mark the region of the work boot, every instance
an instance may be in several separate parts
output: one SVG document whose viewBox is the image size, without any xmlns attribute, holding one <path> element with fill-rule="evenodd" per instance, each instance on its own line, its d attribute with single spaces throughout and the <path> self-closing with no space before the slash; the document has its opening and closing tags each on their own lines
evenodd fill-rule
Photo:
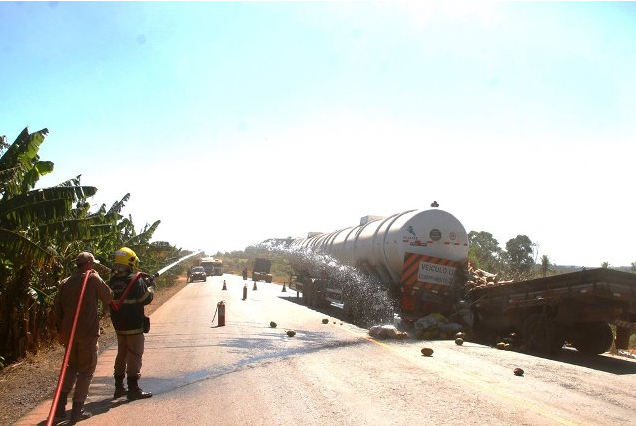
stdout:
<svg viewBox="0 0 636 426">
<path fill-rule="evenodd" d="M 66 418 L 66 408 L 68 393 L 62 392 L 61 391 L 60 395 L 56 409 L 54 415 L 54 421 L 58 421 L 65 420 Z"/>
<path fill-rule="evenodd" d="M 71 413 L 70 424 L 73 425 L 82 420 L 89 419 L 93 414 L 87 411 L 83 410 L 84 402 L 73 401 L 73 404 Z"/>
<path fill-rule="evenodd" d="M 152 393 L 148 392 L 144 392 L 139 386 L 137 377 L 127 377 L 128 386 L 128 390 L 127 395 L 128 400 L 146 399 L 152 397 Z"/>
<path fill-rule="evenodd" d="M 125 376 L 114 375 L 115 382 L 115 386 L 114 399 L 120 398 L 121 397 L 127 394 L 127 391 L 123 383 Z"/>
</svg>

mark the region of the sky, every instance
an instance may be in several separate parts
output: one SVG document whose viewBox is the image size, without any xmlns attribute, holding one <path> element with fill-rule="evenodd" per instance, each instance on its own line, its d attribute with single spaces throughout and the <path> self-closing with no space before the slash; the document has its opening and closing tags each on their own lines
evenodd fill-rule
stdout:
<svg viewBox="0 0 636 426">
<path fill-rule="evenodd" d="M 31 132 L 47 127 L 50 132 L 40 150 L 41 158 L 55 163 L 55 171 L 40 180 L 39 187 L 52 186 L 81 174 L 81 183 L 99 188 L 90 204 L 110 206 L 128 193 L 132 194 L 124 211 L 138 227 L 162 220 L 153 238 L 187 250 L 238 251 L 269 238 L 302 237 L 313 231 L 330 232 L 357 224 L 363 215 L 385 216 L 413 209 L 427 209 L 433 200 L 460 220 L 467 231 L 489 231 L 502 246 L 517 235 L 527 235 L 537 246 L 538 258 L 546 254 L 555 265 L 627 266 L 636 260 L 636 205 L 633 191 L 636 129 L 636 3 L 590 2 L 388 2 L 0 2 L 0 131 L 11 143 L 26 126 Z"/>
</svg>

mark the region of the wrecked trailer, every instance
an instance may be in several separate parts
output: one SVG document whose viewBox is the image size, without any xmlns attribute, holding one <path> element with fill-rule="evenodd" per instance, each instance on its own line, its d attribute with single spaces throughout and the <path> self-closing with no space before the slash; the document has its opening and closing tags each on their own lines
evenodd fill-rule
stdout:
<svg viewBox="0 0 636 426">
<path fill-rule="evenodd" d="M 513 333 L 519 338 L 520 344 L 530 351 L 553 353 L 561 348 L 566 342 L 582 353 L 591 354 L 600 354 L 609 350 L 615 340 L 617 349 L 627 349 L 636 318 L 636 274 L 604 268 L 598 268 L 522 281 L 502 283 L 490 283 L 477 286 L 468 290 L 466 298 L 471 304 L 474 317 L 473 331 L 478 338 L 490 340 L 495 337 Z M 612 324 L 616 330 L 616 337 L 613 331 Z"/>
</svg>

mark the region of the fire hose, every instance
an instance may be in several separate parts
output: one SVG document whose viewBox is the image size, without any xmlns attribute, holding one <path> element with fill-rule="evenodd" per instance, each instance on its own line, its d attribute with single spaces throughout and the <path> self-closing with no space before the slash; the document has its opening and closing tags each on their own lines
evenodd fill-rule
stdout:
<svg viewBox="0 0 636 426">
<path fill-rule="evenodd" d="M 47 419 L 46 426 L 52 426 L 53 424 L 55 410 L 58 404 L 70 357 L 73 346 L 78 319 L 84 296 L 87 282 L 91 274 L 96 273 L 94 270 L 88 270 L 85 275 L 75 311 L 71 329 L 66 347 L 65 354 L 51 408 Z M 141 273 L 137 273 L 133 279 L 136 281 L 140 275 L 151 277 L 153 279 L 159 276 L 171 268 L 183 261 L 202 252 L 200 250 L 181 258 L 151 275 Z M 116 309 L 120 307 L 131 286 L 129 285 L 121 299 Z"/>
<path fill-rule="evenodd" d="M 76 308 L 70 333 L 60 374 L 57 387 L 55 393 L 53 403 L 50 410 L 46 425 L 51 426 L 53 422 L 54 414 L 56 408 L 59 401 L 61 390 L 66 372 L 67 367 L 73 345 L 73 343 L 81 306 L 81 302 L 83 299 L 87 282 L 90 275 L 96 271 L 93 270 L 87 270 L 85 275 L 78 300 L 78 304 Z"/>
</svg>

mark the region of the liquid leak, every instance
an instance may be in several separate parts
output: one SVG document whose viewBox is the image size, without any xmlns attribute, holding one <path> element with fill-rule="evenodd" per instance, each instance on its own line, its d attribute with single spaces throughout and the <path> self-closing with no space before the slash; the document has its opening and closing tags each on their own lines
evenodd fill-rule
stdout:
<svg viewBox="0 0 636 426">
<path fill-rule="evenodd" d="M 274 255 L 281 255 L 286 258 L 296 274 L 304 277 L 329 280 L 331 287 L 336 287 L 342 290 L 343 304 L 332 303 L 351 315 L 350 320 L 357 325 L 364 327 L 382 324 L 388 324 L 393 325 L 396 320 L 395 313 L 396 301 L 390 297 L 387 286 L 376 277 L 361 272 L 353 266 L 345 264 L 328 255 L 316 252 L 304 247 L 297 247 L 266 242 L 258 245 L 257 249 L 266 251 Z"/>
</svg>

